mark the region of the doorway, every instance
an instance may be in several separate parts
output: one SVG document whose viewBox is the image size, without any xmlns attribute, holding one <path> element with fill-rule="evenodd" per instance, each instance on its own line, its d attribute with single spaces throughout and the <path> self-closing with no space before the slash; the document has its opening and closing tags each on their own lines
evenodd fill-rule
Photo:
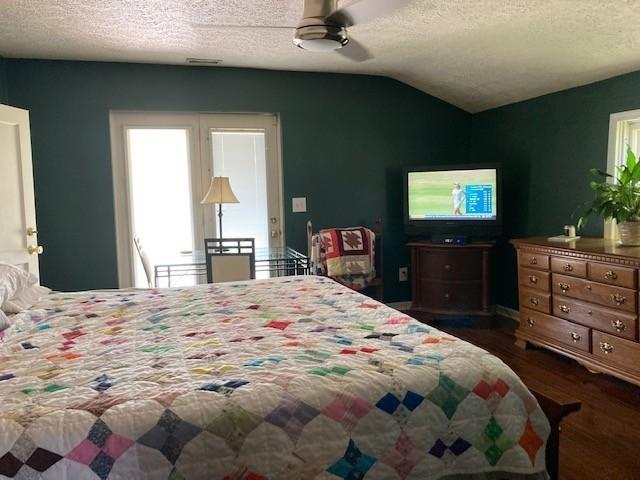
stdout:
<svg viewBox="0 0 640 480">
<path fill-rule="evenodd" d="M 156 286 L 156 278 L 152 278 L 154 266 L 189 264 L 203 251 L 205 238 L 217 237 L 216 206 L 199 204 L 207 191 L 212 176 L 227 176 L 239 203 L 223 205 L 224 238 L 254 238 L 257 248 L 280 247 L 283 241 L 281 167 L 277 116 L 265 114 L 216 114 L 111 112 L 112 160 L 113 164 L 119 287 L 147 287 L 150 280 Z M 185 267 L 185 274 L 172 282 L 171 286 L 185 286 L 204 282 L 206 277 Z M 138 237 L 152 268 L 151 273 L 147 272 L 133 243 L 133 237 Z"/>
</svg>

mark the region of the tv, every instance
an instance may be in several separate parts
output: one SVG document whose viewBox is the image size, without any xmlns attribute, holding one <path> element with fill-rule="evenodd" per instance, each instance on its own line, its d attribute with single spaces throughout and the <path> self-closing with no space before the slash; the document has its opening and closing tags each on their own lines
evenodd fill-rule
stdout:
<svg viewBox="0 0 640 480">
<path fill-rule="evenodd" d="M 471 165 L 425 166 L 404 168 L 404 220 L 406 233 L 410 235 L 464 235 L 469 237 L 486 239 L 500 235 L 502 223 L 501 184 L 501 170 L 498 164 L 477 164 Z"/>
</svg>

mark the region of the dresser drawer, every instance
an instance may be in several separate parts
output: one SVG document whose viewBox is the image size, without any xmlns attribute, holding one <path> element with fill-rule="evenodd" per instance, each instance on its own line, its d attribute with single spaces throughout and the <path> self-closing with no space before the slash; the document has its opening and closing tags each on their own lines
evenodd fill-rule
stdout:
<svg viewBox="0 0 640 480">
<path fill-rule="evenodd" d="M 637 340 L 637 315 L 603 307 L 558 295 L 553 296 L 553 315 L 559 317 L 581 324 L 621 337 L 633 340 Z"/>
<path fill-rule="evenodd" d="M 552 292 L 556 295 L 560 295 L 583 300 L 613 308 L 634 313 L 636 312 L 637 295 L 636 291 L 620 287 L 593 282 L 591 281 L 553 273 L 552 276 Z"/>
<path fill-rule="evenodd" d="M 519 300 L 520 307 L 523 307 L 535 310 L 544 313 L 551 313 L 550 302 L 551 294 L 524 287 L 520 287 Z"/>
<path fill-rule="evenodd" d="M 552 272 L 555 272 L 573 276 L 583 278 L 587 278 L 587 262 L 579 260 L 570 259 L 562 257 L 551 257 L 550 263 Z"/>
<path fill-rule="evenodd" d="M 563 344 L 582 351 L 589 352 L 590 346 L 590 329 L 581 325 L 578 325 L 571 322 L 539 313 L 526 308 L 521 308 L 521 324 L 520 328 L 535 335 L 545 337 L 555 342 Z"/>
<path fill-rule="evenodd" d="M 594 330 L 592 340 L 592 351 L 594 355 L 607 362 L 618 365 L 624 368 L 631 369 L 640 372 L 640 344 L 600 332 Z"/>
<path fill-rule="evenodd" d="M 637 285 L 636 281 L 637 273 L 635 269 L 616 266 L 600 263 L 589 263 L 588 274 L 588 278 L 595 281 L 603 283 L 625 287 L 635 289 Z"/>
<path fill-rule="evenodd" d="M 427 279 L 435 279 L 441 281 L 465 281 L 476 280 L 481 277 L 482 267 L 482 252 L 470 250 L 466 251 L 447 250 L 438 251 L 420 251 L 419 256 L 421 277 Z"/>
<path fill-rule="evenodd" d="M 518 253 L 518 261 L 519 265 L 524 267 L 531 268 L 549 270 L 549 255 L 539 254 L 527 251 L 519 250 Z"/>
<path fill-rule="evenodd" d="M 520 267 L 518 272 L 519 278 L 519 285 L 546 292 L 550 292 L 550 278 L 551 274 L 548 272 Z"/>
</svg>

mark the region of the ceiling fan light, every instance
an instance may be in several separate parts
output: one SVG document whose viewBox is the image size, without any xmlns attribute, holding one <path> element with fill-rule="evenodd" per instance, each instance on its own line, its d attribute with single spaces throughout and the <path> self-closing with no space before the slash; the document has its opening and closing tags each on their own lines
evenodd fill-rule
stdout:
<svg viewBox="0 0 640 480">
<path fill-rule="evenodd" d="M 320 52 L 327 52 L 339 49 L 347 45 L 349 41 L 345 28 L 326 25 L 316 25 L 314 26 L 307 26 L 301 27 L 296 30 L 296 34 L 293 41 L 296 46 L 305 50 Z"/>
</svg>

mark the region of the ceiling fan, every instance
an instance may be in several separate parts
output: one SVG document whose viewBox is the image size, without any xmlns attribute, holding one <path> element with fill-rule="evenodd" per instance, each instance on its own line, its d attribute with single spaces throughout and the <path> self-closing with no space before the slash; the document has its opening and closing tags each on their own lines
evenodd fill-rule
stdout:
<svg viewBox="0 0 640 480">
<path fill-rule="evenodd" d="M 335 51 L 345 57 L 360 62 L 373 58 L 367 49 L 361 44 L 348 35 L 347 28 L 352 26 L 361 24 L 386 15 L 410 2 L 412 0 L 354 0 L 344 6 L 338 7 L 338 0 L 304 0 L 303 16 L 297 26 L 257 25 L 228 25 L 200 24 L 195 26 L 207 28 L 250 28 L 291 29 L 295 30 L 293 42 L 298 47 L 308 51 L 323 52 Z"/>
</svg>

